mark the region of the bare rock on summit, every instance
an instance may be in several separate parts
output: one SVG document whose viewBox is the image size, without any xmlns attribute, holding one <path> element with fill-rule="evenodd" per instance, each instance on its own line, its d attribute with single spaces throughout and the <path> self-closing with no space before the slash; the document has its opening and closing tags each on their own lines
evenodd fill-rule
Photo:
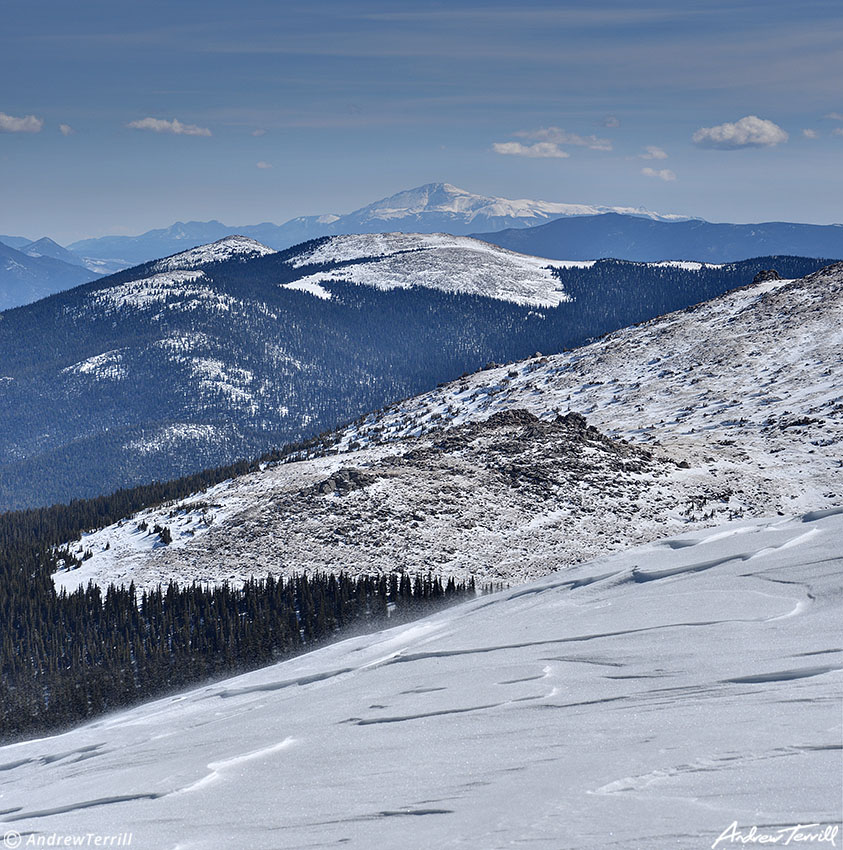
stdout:
<svg viewBox="0 0 843 850">
<path fill-rule="evenodd" d="M 783 279 L 775 269 L 768 269 L 766 270 L 762 270 L 757 273 L 753 279 L 752 283 L 755 284 L 771 281 L 775 281 Z"/>
</svg>

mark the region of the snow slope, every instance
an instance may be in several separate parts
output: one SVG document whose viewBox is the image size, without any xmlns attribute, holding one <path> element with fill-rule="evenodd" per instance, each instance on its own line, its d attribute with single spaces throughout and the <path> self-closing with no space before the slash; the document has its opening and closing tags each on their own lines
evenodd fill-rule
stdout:
<svg viewBox="0 0 843 850">
<path fill-rule="evenodd" d="M 574 351 L 483 371 L 370 415 L 347 432 L 339 446 L 385 442 L 485 418 L 500 410 L 523 408 L 546 420 L 570 409 L 585 415 L 591 423 L 610 434 L 637 442 L 655 443 L 701 467 L 715 459 L 732 466 L 736 477 L 751 469 L 792 487 L 792 497 L 807 508 L 828 500 L 843 502 L 843 368 L 843 262 L 796 281 L 771 281 L 748 286 L 683 311 L 615 332 Z"/>
<path fill-rule="evenodd" d="M 217 850 L 224 847 L 485 848 L 510 847 L 655 850 L 710 847 L 730 825 L 769 833 L 798 824 L 835 824 L 840 820 L 841 676 L 840 605 L 843 568 L 843 508 L 788 517 L 738 522 L 629 550 L 389 631 L 356 637 L 272 667 L 113 715 L 60 735 L 0 748 L 0 820 L 7 829 L 34 836 L 133 833 L 132 846 L 161 850 Z"/>
<path fill-rule="evenodd" d="M 443 233 L 429 234 L 382 233 L 330 237 L 290 259 L 290 265 L 295 268 L 319 264 L 340 264 L 333 268 L 302 276 L 284 287 L 309 292 L 321 298 L 331 297 L 321 284 L 333 281 L 349 282 L 384 290 L 423 287 L 464 294 L 482 295 L 523 305 L 554 307 L 569 299 L 552 269 L 565 266 L 564 262 L 550 261 L 511 252 L 471 238 L 451 236 Z"/>
</svg>

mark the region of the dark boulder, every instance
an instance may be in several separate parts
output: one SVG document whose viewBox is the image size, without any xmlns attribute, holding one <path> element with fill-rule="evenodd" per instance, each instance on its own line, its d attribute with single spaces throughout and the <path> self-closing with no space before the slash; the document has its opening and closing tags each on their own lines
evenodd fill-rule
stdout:
<svg viewBox="0 0 843 850">
<path fill-rule="evenodd" d="M 327 479 L 316 486 L 317 492 L 325 495 L 336 492 L 342 495 L 364 487 L 375 482 L 376 477 L 360 470 L 353 468 L 344 468 L 339 470 Z"/>
</svg>

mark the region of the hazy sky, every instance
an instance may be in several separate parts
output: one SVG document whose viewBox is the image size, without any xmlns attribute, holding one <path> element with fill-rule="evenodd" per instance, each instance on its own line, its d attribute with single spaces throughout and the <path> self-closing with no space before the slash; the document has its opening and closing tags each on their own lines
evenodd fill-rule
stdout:
<svg viewBox="0 0 843 850">
<path fill-rule="evenodd" d="M 591 2 L 316 0 L 306 3 L 281 0 L 54 2 L 6 0 L 0 32 L 0 233 L 70 240 L 109 233 L 136 233 L 180 220 L 217 218 L 232 225 L 282 220 L 304 214 L 344 212 L 422 182 L 445 181 L 478 193 L 569 202 L 635 205 L 722 221 L 792 220 L 825 223 L 843 221 L 843 4 L 838 0 L 595 0 Z"/>
</svg>

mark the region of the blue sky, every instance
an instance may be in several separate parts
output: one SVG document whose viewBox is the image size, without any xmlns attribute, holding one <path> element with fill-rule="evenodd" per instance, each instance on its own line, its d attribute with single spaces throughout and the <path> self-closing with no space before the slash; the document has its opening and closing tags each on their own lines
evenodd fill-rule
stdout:
<svg viewBox="0 0 843 850">
<path fill-rule="evenodd" d="M 297 215 L 346 211 L 424 182 L 446 181 L 478 193 L 569 202 L 632 205 L 726 221 L 790 220 L 823 223 L 843 221 L 843 6 L 839 0 L 662 0 L 571 2 L 386 2 L 247 0 L 236 2 L 48 2 L 11 0 L 4 5 L 0 53 L 0 233 L 70 240 L 109 233 L 136 233 L 180 220 L 217 218 L 229 224 L 282 221 Z"/>
</svg>

